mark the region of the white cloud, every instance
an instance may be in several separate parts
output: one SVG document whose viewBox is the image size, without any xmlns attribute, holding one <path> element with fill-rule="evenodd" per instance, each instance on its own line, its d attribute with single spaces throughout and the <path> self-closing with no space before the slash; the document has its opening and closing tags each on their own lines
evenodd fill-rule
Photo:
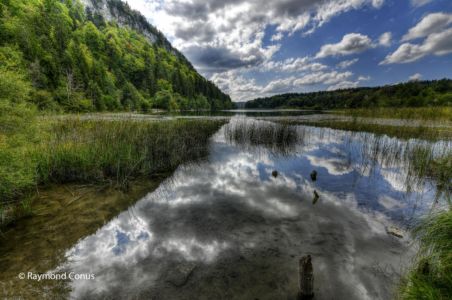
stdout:
<svg viewBox="0 0 452 300">
<path fill-rule="evenodd" d="M 392 33 L 390 32 L 384 32 L 379 38 L 379 45 L 386 47 L 390 46 L 391 45 L 392 37 Z"/>
<path fill-rule="evenodd" d="M 416 7 L 419 7 L 427 4 L 431 2 L 432 1 L 434 0 L 411 0 L 411 4 Z"/>
<path fill-rule="evenodd" d="M 281 32 L 279 32 L 275 34 L 271 37 L 271 41 L 278 41 L 282 40 L 282 39 L 284 36 L 285 35 Z"/>
<path fill-rule="evenodd" d="M 357 81 L 345 81 L 338 83 L 327 88 L 329 89 L 326 90 L 331 91 L 342 89 L 355 88 L 358 86 L 359 82 Z"/>
<path fill-rule="evenodd" d="M 327 66 L 323 64 L 314 61 L 309 57 L 301 57 L 297 58 L 289 58 L 285 60 L 281 61 L 267 61 L 260 70 L 263 71 L 269 71 L 290 72 L 295 72 L 314 71 L 312 72 L 323 70 L 327 68 Z"/>
<path fill-rule="evenodd" d="M 420 73 L 417 73 L 413 74 L 413 75 L 409 77 L 409 81 L 417 81 L 421 80 L 422 76 Z"/>
<path fill-rule="evenodd" d="M 434 55 L 439 56 L 448 54 L 452 52 L 452 27 L 446 30 L 438 33 L 432 33 L 426 38 L 422 44 L 417 44 L 405 43 L 400 46 L 395 52 L 387 56 L 380 64 L 407 63 L 415 61 L 427 55 Z"/>
<path fill-rule="evenodd" d="M 384 0 L 287 0 L 273 1 L 251 0 L 244 1 L 234 0 L 128 0 L 129 5 L 143 13 L 171 42 L 179 50 L 185 55 L 202 74 L 217 83 L 222 90 L 230 94 L 233 100 L 248 99 L 264 95 L 264 90 L 268 92 L 286 87 L 288 92 L 292 89 L 290 77 L 304 78 L 307 73 L 329 73 L 328 67 L 310 58 L 295 58 L 279 61 L 272 60 L 275 53 L 279 51 L 283 37 L 301 33 L 301 37 L 312 33 L 335 17 L 349 11 L 369 8 L 378 9 L 384 4 Z M 264 80 L 255 81 L 253 73 L 261 70 L 269 70 L 279 73 L 276 80 L 272 74 Z M 272 45 L 263 43 L 270 25 L 275 30 L 270 38 Z"/>
<path fill-rule="evenodd" d="M 299 86 L 306 85 L 325 84 L 329 85 L 332 84 L 336 84 L 340 82 L 344 81 L 351 77 L 353 73 L 349 71 L 345 72 L 330 71 L 332 72 L 321 72 L 311 73 L 294 80 L 294 85 Z"/>
<path fill-rule="evenodd" d="M 248 78 L 241 75 L 239 70 L 231 70 L 221 73 L 217 73 L 212 77 L 212 81 L 216 83 L 221 89 L 230 94 L 235 101 L 241 101 L 253 99 L 257 97 L 264 97 L 283 93 L 307 91 L 311 87 L 322 85 L 329 86 L 329 90 L 333 89 L 355 87 L 362 81 L 370 79 L 370 77 L 360 76 L 356 81 L 352 81 L 353 73 L 349 71 L 344 72 L 340 72 L 332 70 L 326 70 L 315 72 L 309 72 L 300 76 L 289 76 L 272 80 L 265 84 L 259 84 L 252 78 Z"/>
<path fill-rule="evenodd" d="M 341 89 L 355 88 L 358 87 L 361 81 L 367 81 L 371 79 L 371 77 L 369 76 L 359 76 L 357 80 L 356 81 L 346 80 L 342 81 L 328 87 L 328 90 L 331 91 Z"/>
<path fill-rule="evenodd" d="M 329 56 L 340 56 L 349 55 L 362 52 L 372 47 L 373 47 L 371 39 L 368 36 L 357 33 L 351 33 L 344 35 L 341 41 L 335 44 L 329 44 L 323 45 L 319 51 L 316 56 L 317 58 L 321 58 Z"/>
<path fill-rule="evenodd" d="M 368 81 L 372 78 L 369 76 L 359 76 L 358 79 L 358 81 Z"/>
<path fill-rule="evenodd" d="M 384 0 L 372 0 L 372 4 L 375 8 L 379 8 L 384 4 Z"/>
<path fill-rule="evenodd" d="M 341 62 L 337 64 L 337 67 L 344 69 L 348 68 L 349 67 L 357 62 L 358 62 L 359 59 L 358 58 L 354 58 L 356 59 L 346 60 Z"/>
<path fill-rule="evenodd" d="M 426 16 L 415 26 L 410 29 L 407 34 L 402 37 L 402 41 L 408 41 L 413 40 L 419 38 L 425 37 L 433 33 L 436 33 L 443 30 L 451 24 L 452 24 L 452 14 L 440 13 L 431 13 Z"/>
<path fill-rule="evenodd" d="M 276 26 L 276 31 L 270 39 L 275 42 L 280 41 L 285 34 L 292 34 L 298 31 L 312 32 L 339 14 L 352 10 L 356 10 L 366 6 L 381 7 L 383 0 L 295 0 L 273 1 L 250 0 L 246 1 L 232 0 L 163 0 L 159 1 L 139 0 L 128 0 L 130 6 L 139 10 L 145 14 L 155 26 L 161 30 L 170 39 L 174 46 L 183 52 L 201 72 L 222 72 L 228 69 L 245 68 L 261 64 L 279 48 L 271 48 L 264 46 L 263 40 L 267 26 L 272 25 Z M 219 54 L 227 54 L 220 59 Z"/>
</svg>

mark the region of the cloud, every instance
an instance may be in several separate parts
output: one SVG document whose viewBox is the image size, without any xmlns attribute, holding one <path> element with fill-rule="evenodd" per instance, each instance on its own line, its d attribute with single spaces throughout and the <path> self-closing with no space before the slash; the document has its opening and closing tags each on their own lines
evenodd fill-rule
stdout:
<svg viewBox="0 0 452 300">
<path fill-rule="evenodd" d="M 379 7 L 383 6 L 384 2 L 384 0 L 372 0 L 372 5 L 376 8 L 381 8 Z"/>
<path fill-rule="evenodd" d="M 438 13 L 431 13 L 426 16 L 415 26 L 409 30 L 407 34 L 402 37 L 402 41 L 408 41 L 413 40 L 419 38 L 425 37 L 433 33 L 436 33 L 443 30 L 451 24 L 452 24 L 452 14 Z"/>
<path fill-rule="evenodd" d="M 390 32 L 384 32 L 379 38 L 379 42 L 378 40 L 379 45 L 386 47 L 389 47 L 391 44 L 392 37 L 392 33 Z"/>
<path fill-rule="evenodd" d="M 281 32 L 279 32 L 275 34 L 271 37 L 271 41 L 280 41 L 284 36 L 285 35 Z"/>
<path fill-rule="evenodd" d="M 412 6 L 419 7 L 427 4 L 431 2 L 433 0 L 411 0 L 411 2 Z"/>
<path fill-rule="evenodd" d="M 351 77 L 353 73 L 349 71 L 345 72 L 330 71 L 332 72 L 321 72 L 311 73 L 294 80 L 294 85 L 299 86 L 307 85 L 324 84 L 330 85 L 331 84 L 336 84 L 340 82 L 344 81 Z"/>
<path fill-rule="evenodd" d="M 345 81 L 338 83 L 327 88 L 329 89 L 326 90 L 331 91 L 342 89 L 356 88 L 358 86 L 359 82 L 357 81 Z"/>
<path fill-rule="evenodd" d="M 400 46 L 395 52 L 387 56 L 380 64 L 382 65 L 387 64 L 402 63 L 406 63 L 413 62 L 422 58 L 427 55 L 434 55 L 439 56 L 448 54 L 452 52 L 452 27 L 446 30 L 438 33 L 432 33 L 426 38 L 422 44 L 417 44 L 405 43 Z"/>
<path fill-rule="evenodd" d="M 315 57 L 319 58 L 323 58 L 329 56 L 341 56 L 354 54 L 362 52 L 372 47 L 373 47 L 371 39 L 368 36 L 357 33 L 351 33 L 344 35 L 341 41 L 335 44 L 329 44 L 323 45 Z"/>
<path fill-rule="evenodd" d="M 289 72 L 295 72 L 314 71 L 312 72 L 323 70 L 327 68 L 327 66 L 323 64 L 314 61 L 309 57 L 301 57 L 297 58 L 289 58 L 285 60 L 281 61 L 267 61 L 260 70 L 263 71 L 268 71 Z"/>
<path fill-rule="evenodd" d="M 356 81 L 346 80 L 342 81 L 328 87 L 328 91 L 332 91 L 340 89 L 345 89 L 354 88 L 358 87 L 362 80 L 363 81 L 367 81 L 371 79 L 370 76 L 359 76 L 357 80 Z"/>
<path fill-rule="evenodd" d="M 303 75 L 299 76 L 292 75 L 285 77 L 272 80 L 265 84 L 258 84 L 255 79 L 246 77 L 241 74 L 239 70 L 231 70 L 221 73 L 217 73 L 212 76 L 212 81 L 216 83 L 220 88 L 230 94 L 232 98 L 237 101 L 241 101 L 253 99 L 257 97 L 265 97 L 283 93 L 296 92 L 300 92 L 312 90 L 311 87 L 316 87 L 320 85 L 330 86 L 329 90 L 333 89 L 355 87 L 362 81 L 370 79 L 370 77 L 360 76 L 354 82 L 352 78 L 354 74 L 350 71 L 340 72 L 333 70 L 326 70 L 315 72 L 309 72 Z"/>
<path fill-rule="evenodd" d="M 246 1 L 236 0 L 163 0 L 159 1 L 137 0 L 129 0 L 128 2 L 132 7 L 140 10 L 172 41 L 173 45 L 187 55 L 197 68 L 205 68 L 205 61 L 202 57 L 209 57 L 214 53 L 227 53 L 231 61 L 220 62 L 221 68 L 217 71 L 222 72 L 224 67 L 230 66 L 234 69 L 238 66 L 249 67 L 252 62 L 257 66 L 268 58 L 267 53 L 275 53 L 262 44 L 266 28 L 271 25 L 276 27 L 276 31 L 271 39 L 274 43 L 280 41 L 286 34 L 291 35 L 298 31 L 312 32 L 336 16 L 351 10 L 356 10 L 366 6 L 378 8 L 383 4 L 383 0 L 294 0 L 272 1 L 250 0 Z M 214 59 L 215 67 L 219 63 L 218 59 Z M 196 48 L 200 50 L 201 54 L 197 53 Z"/>
<path fill-rule="evenodd" d="M 345 69 L 349 67 L 357 62 L 358 62 L 359 59 L 358 58 L 354 58 L 356 59 L 346 60 L 341 62 L 337 64 L 337 68 L 338 67 L 342 69 Z"/>
<path fill-rule="evenodd" d="M 421 80 L 422 76 L 420 73 L 417 73 L 413 74 L 413 75 L 409 77 L 409 81 L 417 81 Z"/>
<path fill-rule="evenodd" d="M 359 76 L 358 79 L 358 81 L 368 81 L 372 78 L 369 76 Z"/>
<path fill-rule="evenodd" d="M 156 1 L 146 0 L 128 0 L 129 6 L 142 12 L 152 24 L 162 31 L 176 48 L 186 55 L 200 73 L 214 81 L 235 100 L 244 99 L 263 95 L 265 91 L 275 91 L 284 85 L 290 91 L 291 76 L 302 78 L 309 72 L 316 73 L 320 72 L 328 73 L 328 67 L 312 58 L 297 57 L 273 62 L 273 56 L 278 52 L 285 37 L 296 36 L 301 39 L 314 32 L 334 18 L 347 12 L 364 8 L 377 9 L 383 6 L 384 0 L 287 0 L 273 1 L 251 0 L 161 0 Z M 255 77 L 256 72 L 262 75 L 261 70 L 277 72 L 277 76 L 271 72 L 264 77 Z M 271 45 L 268 45 L 266 35 L 271 27 L 274 31 L 270 37 Z"/>
<path fill-rule="evenodd" d="M 251 49 L 246 53 L 239 53 L 226 48 L 217 48 L 209 46 L 203 47 L 191 47 L 185 49 L 186 54 L 191 58 L 192 63 L 202 70 L 208 70 L 216 72 L 243 67 L 251 66 L 262 63 L 264 60 L 264 56 L 260 48 Z"/>
</svg>

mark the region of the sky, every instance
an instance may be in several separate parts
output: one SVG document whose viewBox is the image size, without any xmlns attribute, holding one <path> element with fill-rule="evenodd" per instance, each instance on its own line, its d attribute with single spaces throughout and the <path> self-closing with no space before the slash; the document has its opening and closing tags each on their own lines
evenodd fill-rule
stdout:
<svg viewBox="0 0 452 300">
<path fill-rule="evenodd" d="M 184 54 L 201 74 L 214 82 L 235 101 L 244 101 L 282 93 L 305 92 L 363 86 L 376 86 L 416 80 L 452 78 L 452 0 L 245 0 L 127 0 L 129 5 L 140 12 L 170 40 L 172 44 Z"/>
</svg>

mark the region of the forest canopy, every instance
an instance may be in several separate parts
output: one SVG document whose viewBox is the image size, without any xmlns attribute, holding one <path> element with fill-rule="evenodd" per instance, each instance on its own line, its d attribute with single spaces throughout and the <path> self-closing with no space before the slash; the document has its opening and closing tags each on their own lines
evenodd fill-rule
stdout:
<svg viewBox="0 0 452 300">
<path fill-rule="evenodd" d="M 120 26 L 115 22 L 105 20 L 100 14 L 91 14 L 78 0 L 3 0 L 0 4 L 0 99 L 2 106 L 23 103 L 31 103 L 41 110 L 72 112 L 103 111 L 146 111 L 152 108 L 173 109 L 216 109 L 229 108 L 233 106 L 230 98 L 209 81 L 202 77 L 179 52 L 171 50 L 162 40 L 162 35 L 157 31 L 161 38 L 152 43 L 147 37 L 128 26 Z M 108 0 L 116 5 L 115 10 L 135 17 L 139 14 L 118 0 Z M 141 15 L 140 24 L 153 29 Z"/>
<path fill-rule="evenodd" d="M 437 106 L 452 106 L 452 80 L 446 79 L 431 81 L 413 81 L 394 85 L 390 85 L 379 87 L 369 87 L 345 89 L 332 91 L 323 91 L 308 93 L 294 93 L 277 95 L 265 98 L 259 98 L 245 103 L 245 108 L 303 108 L 326 109 L 360 108 L 381 107 L 414 107 Z"/>
</svg>

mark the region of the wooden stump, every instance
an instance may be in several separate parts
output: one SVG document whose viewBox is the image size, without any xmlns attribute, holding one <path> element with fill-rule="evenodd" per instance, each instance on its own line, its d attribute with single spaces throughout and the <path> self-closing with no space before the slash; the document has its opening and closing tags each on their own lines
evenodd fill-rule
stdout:
<svg viewBox="0 0 452 300">
<path fill-rule="evenodd" d="M 302 257 L 299 261 L 299 299 L 311 299 L 314 295 L 314 283 L 313 268 L 310 255 Z"/>
</svg>

